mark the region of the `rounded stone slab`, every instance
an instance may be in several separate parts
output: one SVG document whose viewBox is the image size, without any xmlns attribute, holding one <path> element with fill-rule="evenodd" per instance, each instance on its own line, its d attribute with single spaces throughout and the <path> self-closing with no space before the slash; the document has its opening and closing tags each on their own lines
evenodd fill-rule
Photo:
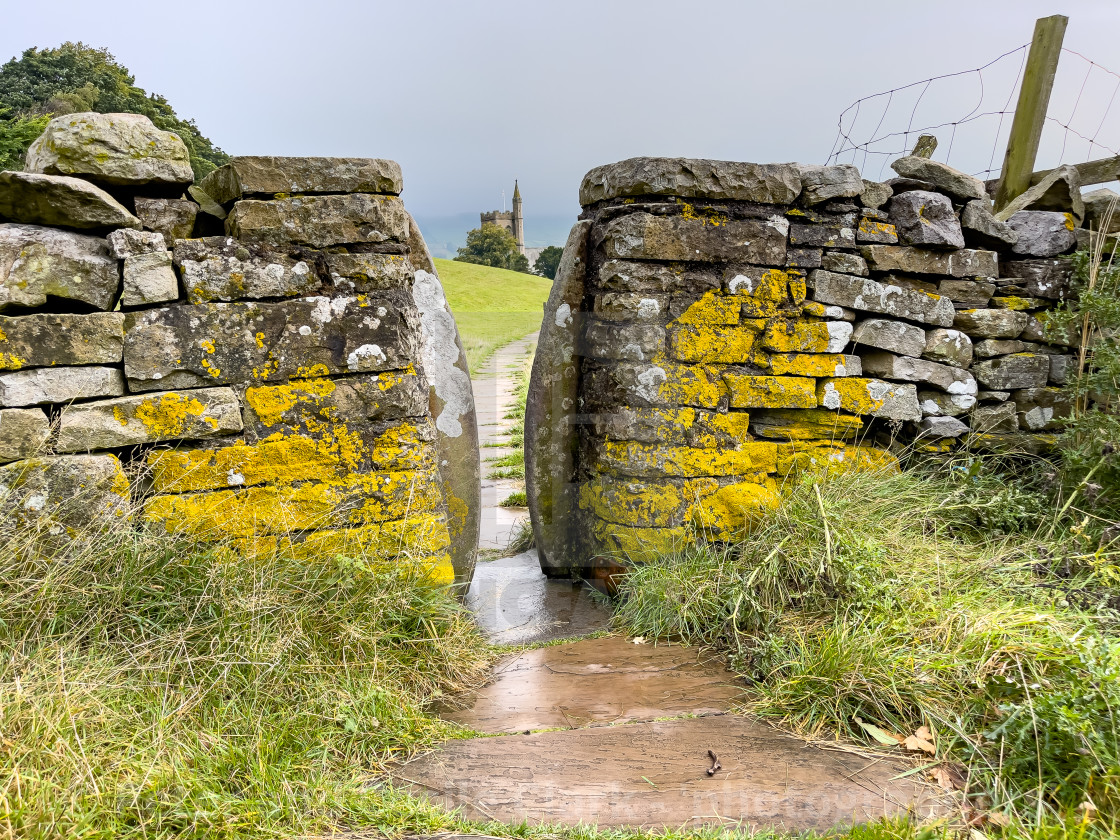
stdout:
<svg viewBox="0 0 1120 840">
<path fill-rule="evenodd" d="M 761 164 L 701 159 L 638 157 L 594 168 L 585 175 L 580 187 L 579 198 L 583 206 L 614 198 L 650 195 L 670 195 L 688 198 L 724 199 L 779 204 L 793 203 L 801 191 L 801 180 L 797 166 L 793 164 Z"/>
<path fill-rule="evenodd" d="M 574 462 L 578 431 L 573 422 L 579 396 L 580 364 L 577 352 L 582 325 L 581 308 L 584 298 L 591 220 L 576 222 L 569 235 L 545 309 L 528 388 L 525 417 L 525 460 L 526 490 L 531 521 L 543 571 L 550 577 L 566 576 L 588 563 L 578 554 L 579 534 Z"/>
<path fill-rule="evenodd" d="M 57 175 L 6 171 L 0 173 L 0 216 L 16 223 L 53 226 L 83 230 L 102 230 L 118 228 L 141 228 L 141 222 L 113 197 L 99 187 L 79 178 Z"/>
<path fill-rule="evenodd" d="M 279 247 L 295 244 L 319 248 L 349 244 L 380 244 L 388 241 L 405 242 L 408 236 L 407 212 L 398 197 L 367 194 L 348 194 L 298 197 L 267 201 L 259 200 L 244 200 L 237 202 L 226 220 L 226 230 L 229 235 L 244 241 Z"/>
<path fill-rule="evenodd" d="M 6 503 L 0 511 L 0 527 L 34 529 L 46 539 L 66 542 L 83 532 L 119 525 L 131 515 L 129 485 L 118 458 L 112 454 L 38 457 L 14 462 L 0 468 L 0 487 L 6 488 Z"/>
<path fill-rule="evenodd" d="M 278 194 L 373 193 L 399 195 L 404 187 L 400 164 L 390 160 L 363 158 L 245 156 L 232 158 L 230 162 L 206 176 L 199 184 L 200 188 L 218 203 L 224 205 L 243 198 L 271 197 Z"/>
<path fill-rule="evenodd" d="M 59 175 L 76 175 L 102 184 L 126 186 L 161 185 L 184 186 L 193 182 L 194 178 L 186 145 L 176 134 L 156 128 L 148 117 L 137 114 L 107 114 L 84 112 L 57 117 L 50 121 L 43 133 L 29 148 L 25 164 L 25 172 Z"/>
<path fill-rule="evenodd" d="M 122 361 L 125 317 L 122 312 L 96 312 L 85 314 L 65 314 L 39 313 L 15 317 L 0 316 L 0 370 L 17 370 L 27 367 L 39 367 L 116 364 Z"/>
<path fill-rule="evenodd" d="M 450 552 L 457 588 L 464 594 L 471 581 L 477 556 L 481 516 L 481 469 L 474 397 L 465 351 L 433 261 L 414 219 L 406 211 L 410 260 L 416 268 L 412 293 L 420 318 L 420 355 L 429 386 L 428 406 L 437 430 L 436 441 L 443 495 L 447 510 Z"/>
<path fill-rule="evenodd" d="M 902 177 L 929 182 L 940 190 L 962 199 L 988 199 L 984 184 L 980 179 L 957 170 L 945 164 L 928 158 L 910 155 L 900 158 L 891 164 L 891 168 Z"/>
</svg>

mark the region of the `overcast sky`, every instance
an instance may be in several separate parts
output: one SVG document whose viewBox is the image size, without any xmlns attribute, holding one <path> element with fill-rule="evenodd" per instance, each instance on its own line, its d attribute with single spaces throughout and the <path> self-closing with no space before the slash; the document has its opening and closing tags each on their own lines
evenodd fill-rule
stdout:
<svg viewBox="0 0 1120 840">
<path fill-rule="evenodd" d="M 31 46 L 51 47 L 69 39 L 107 48 L 134 73 L 140 87 L 165 95 L 181 116 L 195 119 L 203 132 L 230 154 L 341 155 L 393 158 L 404 168 L 406 205 L 420 216 L 445 215 L 496 207 L 518 177 L 529 214 L 576 214 L 578 181 L 594 165 L 639 155 L 689 156 L 770 162 L 794 160 L 823 163 L 833 148 L 839 114 L 858 98 L 940 74 L 975 68 L 1030 40 L 1034 18 L 1060 12 L 1070 17 L 1065 46 L 1120 72 L 1120 1 L 1068 2 L 941 0 L 935 3 L 739 2 L 665 2 L 661 0 L 531 0 L 527 2 L 282 0 L 173 3 L 54 0 L 49 6 L 4 0 L 0 60 Z M 1096 70 L 1075 56 L 1064 56 L 1050 114 L 1068 123 L 1078 92 L 1085 86 L 1071 124 L 1113 149 L 1120 147 L 1120 96 L 1107 111 L 1118 78 Z M 960 119 L 980 102 L 977 76 L 930 85 L 912 127 Z M 949 161 L 973 172 L 989 167 L 999 120 L 991 117 L 962 126 Z M 905 131 L 918 87 L 896 94 L 884 116 L 885 97 L 861 105 L 858 143 L 878 132 Z M 1018 53 L 985 71 L 982 111 L 1003 109 L 1022 61 Z M 1050 128 L 1039 164 L 1058 156 L 1064 133 Z M 1066 161 L 1086 160 L 1088 144 L 1066 136 Z M 874 156 L 864 166 L 867 177 L 890 177 Z M 942 144 L 936 157 L 944 160 L 952 128 L 938 129 Z"/>
</svg>

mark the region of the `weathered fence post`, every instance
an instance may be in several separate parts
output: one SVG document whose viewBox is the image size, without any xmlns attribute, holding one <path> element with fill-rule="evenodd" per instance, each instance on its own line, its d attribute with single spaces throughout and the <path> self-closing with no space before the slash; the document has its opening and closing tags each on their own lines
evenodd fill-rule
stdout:
<svg viewBox="0 0 1120 840">
<path fill-rule="evenodd" d="M 997 212 L 1029 187 L 1058 64 L 1068 18 L 1060 14 L 1037 20 L 1021 86 L 995 200 Z"/>
</svg>

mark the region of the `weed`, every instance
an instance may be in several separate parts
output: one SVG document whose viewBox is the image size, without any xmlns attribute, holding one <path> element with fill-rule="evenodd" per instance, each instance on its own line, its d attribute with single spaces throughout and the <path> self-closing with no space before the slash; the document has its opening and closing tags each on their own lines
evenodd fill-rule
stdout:
<svg viewBox="0 0 1120 840">
<path fill-rule="evenodd" d="M 507 496 L 499 505 L 503 507 L 510 507 L 514 508 L 527 506 L 527 496 L 525 491 L 514 491 Z"/>
</svg>

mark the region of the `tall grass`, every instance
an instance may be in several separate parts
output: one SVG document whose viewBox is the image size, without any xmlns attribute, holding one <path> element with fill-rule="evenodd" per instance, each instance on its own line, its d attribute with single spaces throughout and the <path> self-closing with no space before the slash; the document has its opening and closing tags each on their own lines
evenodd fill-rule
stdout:
<svg viewBox="0 0 1120 840">
<path fill-rule="evenodd" d="M 940 759 L 960 760 L 970 766 L 970 789 L 1009 814 L 1036 819 L 1042 808 L 1064 813 L 1088 800 L 1114 817 L 1120 763 L 1120 646 L 1113 636 L 1118 621 L 1107 585 L 1116 568 L 1108 553 L 1084 547 L 1073 537 L 1057 542 L 1014 527 L 1032 520 L 1031 502 L 1020 489 L 987 473 L 950 468 L 937 472 L 850 475 L 831 480 L 808 479 L 793 488 L 772 520 L 736 544 L 714 547 L 698 543 L 636 569 L 623 581 L 618 619 L 633 633 L 674 637 L 727 649 L 733 665 L 754 683 L 753 711 L 808 736 L 867 738 L 861 720 L 905 736 L 925 724 L 933 730 Z M 992 520 L 1011 524 L 1003 534 L 991 529 Z"/>
<path fill-rule="evenodd" d="M 296 836 L 364 822 L 363 813 L 376 806 L 362 782 L 369 772 L 449 734 L 446 726 L 424 712 L 441 693 L 476 681 L 488 655 L 469 618 L 443 588 L 427 583 L 420 568 L 403 557 L 393 564 L 337 555 L 299 562 L 282 554 L 254 559 L 164 536 L 126 530 L 73 543 L 54 554 L 41 553 L 34 535 L 0 534 L 0 838 L 48 838 Z"/>
</svg>

